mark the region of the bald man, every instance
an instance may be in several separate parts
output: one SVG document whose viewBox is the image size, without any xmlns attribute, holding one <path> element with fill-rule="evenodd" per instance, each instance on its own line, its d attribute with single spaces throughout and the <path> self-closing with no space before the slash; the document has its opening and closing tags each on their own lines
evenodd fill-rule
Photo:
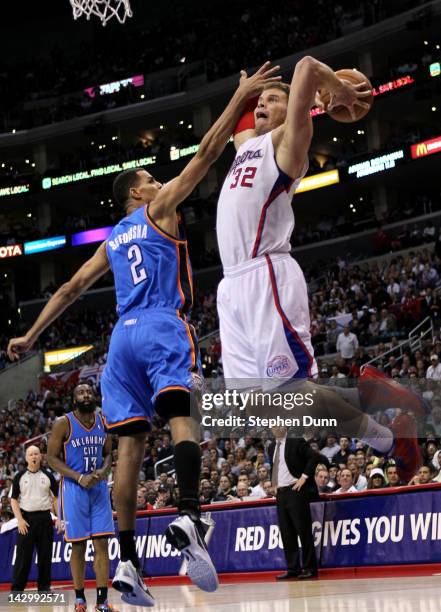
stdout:
<svg viewBox="0 0 441 612">
<path fill-rule="evenodd" d="M 41 466 L 42 457 L 39 448 L 35 446 L 29 446 L 26 451 L 26 457 L 27 469 L 17 473 L 13 481 L 11 495 L 11 505 L 14 515 L 18 522 L 17 546 L 11 591 L 18 592 L 25 590 L 28 578 L 35 546 L 38 554 L 38 592 L 44 592 L 50 590 L 53 532 L 51 511 L 57 516 L 57 507 L 58 485 L 53 475 Z"/>
</svg>

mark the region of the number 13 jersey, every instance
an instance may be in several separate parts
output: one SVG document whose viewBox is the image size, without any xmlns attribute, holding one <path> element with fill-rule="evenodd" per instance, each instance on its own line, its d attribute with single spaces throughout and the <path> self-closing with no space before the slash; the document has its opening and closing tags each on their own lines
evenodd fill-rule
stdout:
<svg viewBox="0 0 441 612">
<path fill-rule="evenodd" d="M 216 230 L 220 255 L 224 269 L 239 265 L 259 256 L 272 253 L 289 253 L 291 249 L 290 238 L 294 228 L 294 215 L 292 207 L 292 197 L 307 169 L 306 163 L 300 176 L 294 180 L 281 170 L 277 165 L 271 132 L 264 135 L 247 140 L 239 149 L 224 183 L 218 201 Z"/>
</svg>

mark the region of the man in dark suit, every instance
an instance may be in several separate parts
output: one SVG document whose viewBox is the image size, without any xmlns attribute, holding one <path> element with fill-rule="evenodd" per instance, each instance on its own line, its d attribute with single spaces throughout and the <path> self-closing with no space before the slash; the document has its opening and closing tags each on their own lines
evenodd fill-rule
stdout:
<svg viewBox="0 0 441 612">
<path fill-rule="evenodd" d="M 268 450 L 272 471 L 272 484 L 275 490 L 279 525 L 287 564 L 287 572 L 276 577 L 277 580 L 287 580 L 296 578 L 307 579 L 317 576 L 317 565 L 312 532 L 312 522 L 309 503 L 320 500 L 314 476 L 316 467 L 320 462 L 329 465 L 326 457 L 313 450 L 304 438 L 290 436 L 285 427 L 275 427 L 271 430 L 275 438 Z M 298 536 L 302 546 L 302 569 L 300 562 Z"/>
</svg>

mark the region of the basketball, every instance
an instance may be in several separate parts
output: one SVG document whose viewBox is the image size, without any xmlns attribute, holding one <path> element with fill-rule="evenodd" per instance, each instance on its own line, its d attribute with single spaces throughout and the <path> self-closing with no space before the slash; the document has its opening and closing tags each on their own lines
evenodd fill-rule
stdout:
<svg viewBox="0 0 441 612">
<path fill-rule="evenodd" d="M 331 94 L 327 91 L 321 89 L 319 98 L 324 105 L 324 109 L 329 115 L 329 116 L 337 121 L 344 123 L 349 123 L 357 121 L 364 117 L 371 109 L 373 102 L 373 93 L 369 97 L 363 98 L 363 102 L 367 102 L 369 104 L 369 108 L 363 108 L 356 105 L 354 108 L 356 119 L 352 118 L 348 108 L 344 106 L 335 106 L 332 111 L 328 111 L 327 109 L 331 99 Z M 362 73 L 355 69 L 341 69 L 335 72 L 335 73 L 340 80 L 344 80 L 354 84 L 365 82 L 367 85 L 360 90 L 365 91 L 372 90 L 372 86 L 368 78 Z"/>
</svg>

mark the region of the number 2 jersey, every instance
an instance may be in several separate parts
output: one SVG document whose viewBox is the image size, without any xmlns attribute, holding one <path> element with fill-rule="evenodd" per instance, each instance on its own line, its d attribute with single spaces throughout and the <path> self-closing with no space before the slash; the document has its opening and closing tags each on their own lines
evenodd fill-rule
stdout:
<svg viewBox="0 0 441 612">
<path fill-rule="evenodd" d="M 186 320 L 186 313 L 192 305 L 192 280 L 186 240 L 173 237 L 156 225 L 146 206 L 138 209 L 121 221 L 113 230 L 107 241 L 107 254 L 114 276 L 119 318 L 112 333 L 106 365 L 101 381 L 103 415 L 106 428 L 110 431 L 117 432 L 145 428 L 153 415 L 158 395 L 167 392 L 188 392 L 193 388 L 194 374 L 201 369 L 194 329 Z"/>
<path fill-rule="evenodd" d="M 219 250 L 224 269 L 236 266 L 263 255 L 271 253 L 289 253 L 291 249 L 290 238 L 294 229 L 294 215 L 291 202 L 295 191 L 307 170 L 307 165 L 304 166 L 301 176 L 294 180 L 281 170 L 276 162 L 271 132 L 264 135 L 247 140 L 239 149 L 223 185 L 218 202 L 216 227 Z"/>
<path fill-rule="evenodd" d="M 192 306 L 192 275 L 186 240 L 173 237 L 157 226 L 151 218 L 146 206 L 138 209 L 120 221 L 113 229 L 106 243 L 108 260 L 114 275 L 118 314 L 122 315 L 134 310 L 140 310 L 152 307 L 161 307 L 172 308 L 184 315 Z"/>
</svg>

